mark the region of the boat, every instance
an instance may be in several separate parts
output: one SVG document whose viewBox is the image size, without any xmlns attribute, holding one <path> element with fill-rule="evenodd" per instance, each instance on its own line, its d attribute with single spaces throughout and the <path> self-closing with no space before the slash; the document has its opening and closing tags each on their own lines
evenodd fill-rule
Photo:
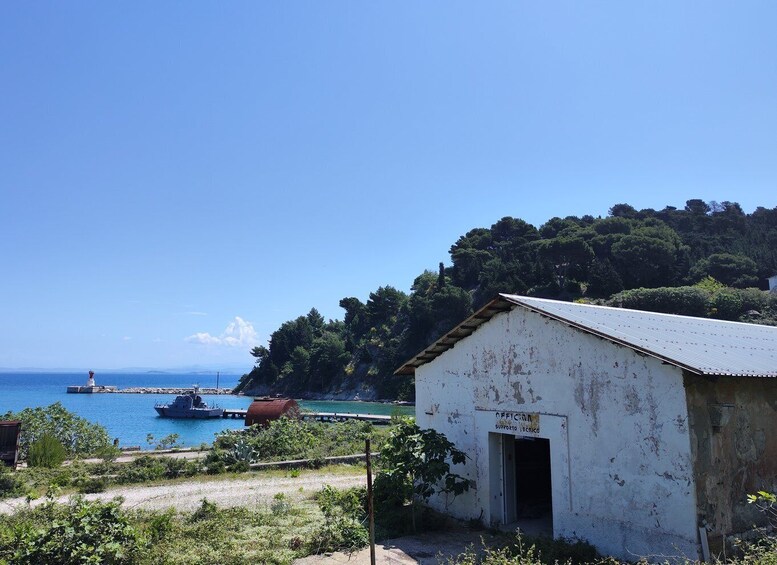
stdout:
<svg viewBox="0 0 777 565">
<path fill-rule="evenodd" d="M 155 411 L 162 417 L 185 419 L 194 419 L 217 418 L 222 417 L 224 412 L 223 408 L 207 405 L 199 394 L 199 387 L 195 384 L 191 392 L 177 396 L 174 401 L 168 404 L 155 404 Z"/>
</svg>

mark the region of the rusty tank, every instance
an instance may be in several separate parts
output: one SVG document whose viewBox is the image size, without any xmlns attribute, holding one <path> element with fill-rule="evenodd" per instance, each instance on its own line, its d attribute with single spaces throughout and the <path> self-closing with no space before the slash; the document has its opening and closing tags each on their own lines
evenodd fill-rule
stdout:
<svg viewBox="0 0 777 565">
<path fill-rule="evenodd" d="M 286 398 L 268 398 L 263 397 L 254 399 L 247 411 L 245 419 L 245 425 L 250 426 L 256 424 L 264 427 L 268 426 L 270 421 L 278 419 L 282 417 L 300 418 L 300 408 L 298 404 L 295 400 Z"/>
</svg>

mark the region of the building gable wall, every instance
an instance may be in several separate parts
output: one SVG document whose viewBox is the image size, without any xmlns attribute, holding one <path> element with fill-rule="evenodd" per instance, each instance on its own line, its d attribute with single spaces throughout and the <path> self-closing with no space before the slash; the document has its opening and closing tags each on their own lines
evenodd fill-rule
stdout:
<svg viewBox="0 0 777 565">
<path fill-rule="evenodd" d="M 534 436 L 550 440 L 553 493 L 553 534 L 590 540 L 603 552 L 626 558 L 650 554 L 698 556 L 695 489 L 683 379 L 681 370 L 520 307 L 495 317 L 438 358 L 416 369 L 416 410 L 418 425 L 439 430 L 470 456 L 466 465 L 455 470 L 473 480 L 474 490 L 453 500 L 442 496 L 431 500 L 433 506 L 456 516 L 498 522 L 504 486 L 491 470 L 498 462 L 496 439 L 505 432 L 518 436 Z M 537 415 L 537 428 L 518 425 L 516 430 L 498 429 L 499 413 Z"/>
</svg>

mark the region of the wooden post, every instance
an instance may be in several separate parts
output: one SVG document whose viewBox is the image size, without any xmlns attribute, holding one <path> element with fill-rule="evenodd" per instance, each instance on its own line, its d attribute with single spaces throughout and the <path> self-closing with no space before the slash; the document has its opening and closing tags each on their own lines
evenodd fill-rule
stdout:
<svg viewBox="0 0 777 565">
<path fill-rule="evenodd" d="M 375 545 L 374 530 L 375 530 L 374 523 L 373 491 L 372 486 L 372 471 L 371 464 L 370 441 L 368 437 L 365 441 L 365 453 L 367 476 L 367 497 L 368 505 L 369 527 L 370 557 L 370 565 L 375 565 L 376 563 Z"/>
</svg>

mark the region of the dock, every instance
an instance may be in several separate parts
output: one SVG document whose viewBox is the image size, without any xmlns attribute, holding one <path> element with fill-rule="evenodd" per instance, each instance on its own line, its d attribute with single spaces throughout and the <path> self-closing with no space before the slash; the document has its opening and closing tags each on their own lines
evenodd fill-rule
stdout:
<svg viewBox="0 0 777 565">
<path fill-rule="evenodd" d="M 118 392 L 117 387 L 115 386 L 95 385 L 91 385 L 81 386 L 76 385 L 72 386 L 67 386 L 66 393 L 84 393 L 88 394 L 99 393 L 114 393 Z"/>
<path fill-rule="evenodd" d="M 348 420 L 352 420 L 365 421 L 380 425 L 386 425 L 390 423 L 391 419 L 390 415 L 361 414 L 353 413 L 317 412 L 302 412 L 300 415 L 302 419 L 323 422 L 344 422 Z M 247 411 L 246 409 L 225 409 L 222 418 L 245 418 Z"/>
</svg>

